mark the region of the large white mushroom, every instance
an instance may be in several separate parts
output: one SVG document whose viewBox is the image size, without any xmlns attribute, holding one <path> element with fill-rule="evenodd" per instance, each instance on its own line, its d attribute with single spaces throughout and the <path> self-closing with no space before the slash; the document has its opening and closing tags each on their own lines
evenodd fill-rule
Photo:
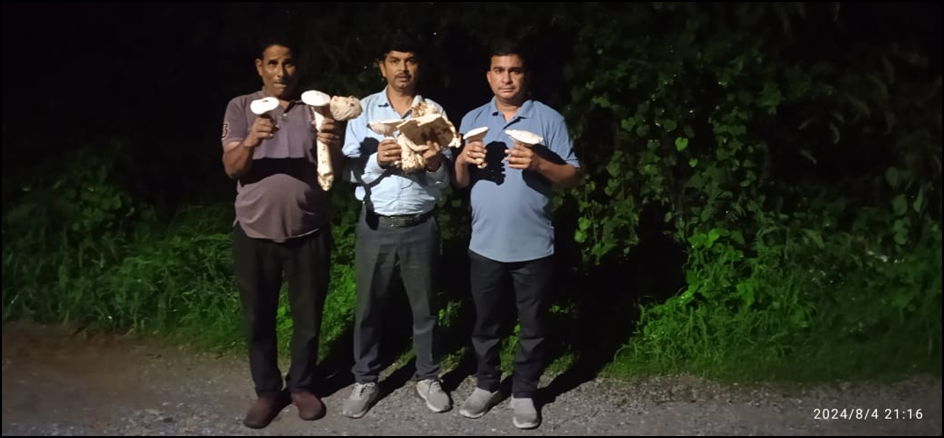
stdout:
<svg viewBox="0 0 944 438">
<path fill-rule="evenodd" d="M 516 130 L 511 129 L 503 131 L 514 140 L 528 147 L 532 147 L 537 144 L 539 144 L 543 141 L 542 137 L 529 131 L 523 130 Z"/>
<path fill-rule="evenodd" d="M 266 114 L 279 106 L 279 99 L 272 97 L 265 97 L 265 98 L 253 100 L 250 104 L 250 110 L 255 114 L 260 116 Z"/>
<path fill-rule="evenodd" d="M 398 142 L 401 147 L 401 169 L 405 172 L 412 172 L 425 168 L 426 164 L 422 154 L 429 149 L 428 142 L 433 141 L 440 147 L 457 147 L 462 143 L 451 122 L 440 113 L 429 111 L 424 115 L 407 119 L 398 126 L 399 131 Z"/>
<path fill-rule="evenodd" d="M 485 136 L 489 129 L 487 126 L 473 129 L 468 132 L 464 135 L 464 139 L 466 143 L 477 141 L 483 141 Z M 478 168 L 483 169 L 488 165 L 484 159 L 476 165 Z"/>
<path fill-rule="evenodd" d="M 373 131 L 381 135 L 386 139 L 389 138 L 393 139 L 399 125 L 404 122 L 402 119 L 390 119 L 392 120 L 374 121 L 368 122 L 368 127 Z M 401 164 L 401 160 L 397 160 L 393 165 L 399 167 Z M 401 150 L 401 158 L 403 154 Z"/>
<path fill-rule="evenodd" d="M 309 90 L 301 94 L 302 101 L 312 109 L 316 129 L 320 130 L 325 116 L 329 114 L 337 121 L 345 121 L 357 117 L 362 110 L 359 100 L 353 97 L 333 97 L 318 90 Z M 317 140 L 317 167 L 318 181 L 323 190 L 328 191 L 332 186 L 334 177 L 330 157 L 330 153 L 327 145 Z"/>
<path fill-rule="evenodd" d="M 426 167 L 426 162 L 422 155 L 429 149 L 428 141 L 433 140 L 441 147 L 458 147 L 461 143 L 461 138 L 456 131 L 454 125 L 442 114 L 440 109 L 416 97 L 411 105 L 411 117 L 404 120 L 397 120 L 374 121 L 367 123 L 371 130 L 387 137 L 393 136 L 395 132 L 399 131 L 396 140 L 401 149 L 401 156 L 399 161 L 393 164 L 399 166 L 403 172 L 407 173 L 419 171 Z"/>
</svg>

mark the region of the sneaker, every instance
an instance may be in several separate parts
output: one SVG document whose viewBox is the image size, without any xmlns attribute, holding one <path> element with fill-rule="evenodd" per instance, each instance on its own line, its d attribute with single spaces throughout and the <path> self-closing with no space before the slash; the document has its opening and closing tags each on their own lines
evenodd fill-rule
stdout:
<svg viewBox="0 0 944 438">
<path fill-rule="evenodd" d="M 535 428 L 540 424 L 541 420 L 540 416 L 531 398 L 518 398 L 512 397 L 510 405 L 513 410 L 513 423 L 516 428 L 523 429 L 531 429 Z"/>
<path fill-rule="evenodd" d="M 281 410 L 290 404 L 291 400 L 287 391 L 281 391 L 277 393 L 265 394 L 260 394 L 257 399 L 248 411 L 243 421 L 244 425 L 250 428 L 258 429 L 266 427 L 273 419 L 277 417 Z"/>
<path fill-rule="evenodd" d="M 301 419 L 310 421 L 322 418 L 325 414 L 325 409 L 324 405 L 319 398 L 309 391 L 292 392 L 292 401 L 298 409 L 298 414 Z"/>
<path fill-rule="evenodd" d="M 426 406 L 432 411 L 438 413 L 445 412 L 451 409 L 452 405 L 450 397 L 441 387 L 441 382 L 437 379 L 425 379 L 417 382 L 416 387 L 416 391 L 421 398 L 426 402 Z"/>
<path fill-rule="evenodd" d="M 379 389 L 377 383 L 355 383 L 353 389 L 351 396 L 343 403 L 342 415 L 352 418 L 362 418 L 379 396 Z"/>
<path fill-rule="evenodd" d="M 459 410 L 460 414 L 468 418 L 480 418 L 494 405 L 497 400 L 499 395 L 499 391 L 490 392 L 480 388 L 476 387 L 470 396 L 463 402 L 462 406 Z"/>
</svg>

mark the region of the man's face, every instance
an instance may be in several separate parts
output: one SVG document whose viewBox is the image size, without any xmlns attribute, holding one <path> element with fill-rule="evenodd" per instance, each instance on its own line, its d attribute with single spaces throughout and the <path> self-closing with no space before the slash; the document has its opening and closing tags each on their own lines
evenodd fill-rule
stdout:
<svg viewBox="0 0 944 438">
<path fill-rule="evenodd" d="M 264 50 L 262 59 L 256 59 L 256 66 L 258 74 L 262 78 L 265 92 L 270 96 L 282 99 L 288 99 L 295 90 L 298 80 L 297 69 L 291 49 L 280 45 L 272 45 Z"/>
<path fill-rule="evenodd" d="M 487 80 L 495 96 L 500 100 L 505 102 L 520 103 L 524 96 L 526 91 L 526 73 L 523 60 L 517 55 L 513 54 L 504 56 L 495 56 L 491 57 L 490 69 L 487 73 Z"/>
<path fill-rule="evenodd" d="M 383 60 L 378 64 L 382 75 L 386 79 L 388 86 L 403 92 L 412 93 L 415 89 L 419 76 L 420 65 L 418 57 L 413 52 L 403 52 L 392 50 L 386 54 Z"/>
</svg>

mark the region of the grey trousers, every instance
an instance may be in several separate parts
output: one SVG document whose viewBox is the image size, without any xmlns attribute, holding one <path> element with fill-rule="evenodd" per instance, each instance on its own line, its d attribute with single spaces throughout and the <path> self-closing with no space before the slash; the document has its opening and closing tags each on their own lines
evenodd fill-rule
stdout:
<svg viewBox="0 0 944 438">
<path fill-rule="evenodd" d="M 416 354 L 416 373 L 413 377 L 418 380 L 438 377 L 440 369 L 434 343 L 437 320 L 437 310 L 434 304 L 433 277 L 439 257 L 438 227 L 433 217 L 410 227 L 393 227 L 366 220 L 366 212 L 362 210 L 356 230 L 355 258 L 357 281 L 357 307 L 354 330 L 354 364 L 352 371 L 358 383 L 376 382 L 381 371 L 380 344 L 382 340 L 383 320 L 394 270 L 398 268 L 412 309 L 413 331 L 413 344 Z"/>
</svg>

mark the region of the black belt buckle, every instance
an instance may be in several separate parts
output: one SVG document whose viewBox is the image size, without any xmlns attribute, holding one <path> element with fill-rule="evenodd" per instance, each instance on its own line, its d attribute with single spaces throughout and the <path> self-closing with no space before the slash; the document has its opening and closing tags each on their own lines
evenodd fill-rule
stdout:
<svg viewBox="0 0 944 438">
<path fill-rule="evenodd" d="M 384 226 L 397 228 L 410 227 L 417 225 L 423 222 L 431 216 L 433 212 L 428 212 L 423 214 L 413 215 L 399 215 L 389 216 L 377 215 L 379 224 Z"/>
</svg>

